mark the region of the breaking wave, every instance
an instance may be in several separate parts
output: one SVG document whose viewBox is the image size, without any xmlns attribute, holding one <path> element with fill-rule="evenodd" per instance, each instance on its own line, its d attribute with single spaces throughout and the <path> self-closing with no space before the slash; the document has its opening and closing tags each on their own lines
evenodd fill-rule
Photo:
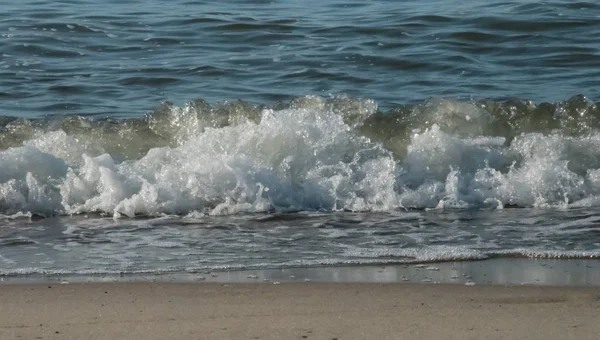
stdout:
<svg viewBox="0 0 600 340">
<path fill-rule="evenodd" d="M 127 119 L 93 119 L 80 116 L 56 117 L 34 120 L 0 117 L 0 214 L 66 215 L 98 212 L 115 216 L 154 216 L 168 214 L 230 214 L 243 212 L 292 211 L 384 211 L 398 209 L 501 209 L 505 207 L 537 207 L 555 209 L 600 205 L 600 110 L 595 103 L 582 96 L 576 96 L 564 102 L 536 104 L 521 100 L 459 101 L 435 98 L 418 105 L 401 105 L 389 111 L 380 111 L 374 101 L 340 95 L 328 98 L 313 96 L 299 97 L 289 102 L 263 106 L 240 101 L 212 105 L 200 100 L 181 106 L 165 103 L 143 118 Z"/>
</svg>

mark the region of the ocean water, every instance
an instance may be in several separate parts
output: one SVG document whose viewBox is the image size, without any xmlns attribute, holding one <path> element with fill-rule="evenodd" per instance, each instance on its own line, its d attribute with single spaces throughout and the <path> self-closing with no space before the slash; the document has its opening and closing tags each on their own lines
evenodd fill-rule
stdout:
<svg viewBox="0 0 600 340">
<path fill-rule="evenodd" d="M 316 1 L 136 2 L 102 2 L 72 1 L 5 3 L 0 18 L 0 276 L 146 273 L 151 274 L 224 270 L 475 260 L 508 257 L 567 259 L 600 259 L 600 82 L 600 5 L 593 2 L 553 1 L 449 1 L 434 5 L 416 1 Z"/>
</svg>

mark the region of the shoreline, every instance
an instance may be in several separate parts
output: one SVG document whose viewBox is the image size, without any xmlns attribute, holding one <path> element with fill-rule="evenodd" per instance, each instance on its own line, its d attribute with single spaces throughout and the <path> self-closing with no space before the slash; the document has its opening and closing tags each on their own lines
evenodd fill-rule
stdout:
<svg viewBox="0 0 600 340">
<path fill-rule="evenodd" d="M 284 339 L 469 339 L 596 339 L 600 331 L 597 314 L 600 309 L 599 260 L 492 259 L 474 262 L 449 262 L 407 265 L 291 268 L 159 275 L 90 276 L 41 278 L 21 277 L 2 278 L 0 289 L 0 339 L 253 339 L 257 340 Z"/>
<path fill-rule="evenodd" d="M 600 287 L 486 286 L 360 283 L 299 283 L 278 285 L 195 283 L 84 283 L 64 285 L 17 284 L 0 286 L 0 339 L 280 339 L 441 339 L 483 339 L 596 339 L 600 331 L 597 315 L 600 305 Z"/>
<path fill-rule="evenodd" d="M 477 261 L 436 262 L 415 264 L 393 264 L 279 268 L 228 270 L 206 270 L 190 272 L 183 272 L 127 274 L 106 274 L 72 275 L 68 274 L 8 276 L 0 276 L 0 285 L 29 284 L 114 283 L 143 283 L 147 282 L 168 283 L 219 283 L 223 284 L 254 283 L 297 283 L 304 282 L 327 283 L 395 283 L 428 284 L 485 285 L 502 285 L 515 286 L 524 285 L 547 286 L 600 286 L 600 259 L 542 259 L 520 258 L 496 258 Z"/>
</svg>

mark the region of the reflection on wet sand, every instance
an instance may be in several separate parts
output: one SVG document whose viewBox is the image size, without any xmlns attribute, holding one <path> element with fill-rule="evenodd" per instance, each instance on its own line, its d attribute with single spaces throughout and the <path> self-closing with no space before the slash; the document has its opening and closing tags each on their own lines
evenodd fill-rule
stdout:
<svg viewBox="0 0 600 340">
<path fill-rule="evenodd" d="M 562 286 L 600 286 L 600 261 L 575 259 L 563 260 L 546 259 L 501 258 L 482 261 L 447 262 L 422 264 L 373 266 L 367 265 L 361 266 L 302 267 L 294 268 L 222 271 L 205 271 L 143 275 L 139 274 L 72 276 L 55 275 L 51 276 L 3 277 L 2 284 L 60 282 L 64 284 L 80 282 L 198 282 L 230 284 L 249 283 L 279 284 L 298 283 L 393 283 L 453 284 L 474 285 L 539 285 Z"/>
</svg>

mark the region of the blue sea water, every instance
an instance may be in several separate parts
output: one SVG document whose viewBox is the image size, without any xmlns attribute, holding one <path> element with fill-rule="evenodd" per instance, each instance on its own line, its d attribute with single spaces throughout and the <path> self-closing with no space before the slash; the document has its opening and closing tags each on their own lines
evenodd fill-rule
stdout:
<svg viewBox="0 0 600 340">
<path fill-rule="evenodd" d="M 597 208 L 600 204 L 600 84 L 600 6 L 594 2 L 552 1 L 446 1 L 437 5 L 416 1 L 168 1 L 31 1 L 2 3 L 0 24 L 0 275 L 186 272 L 198 270 L 471 260 L 505 257 L 600 258 Z"/>
<path fill-rule="evenodd" d="M 375 100 L 383 107 L 422 102 L 432 96 L 467 99 L 506 98 L 556 102 L 581 94 L 597 100 L 600 94 L 596 80 L 600 75 L 597 37 L 600 7 L 594 2 L 554 1 L 447 1 L 436 5 L 415 1 L 208 1 L 106 1 L 101 3 L 85 1 L 29 1 L 6 2 L 0 15 L 2 44 L 1 73 L 1 114 L 30 118 L 70 114 L 105 116 L 135 117 L 151 110 L 162 101 L 169 100 L 180 104 L 200 98 L 213 102 L 239 99 L 255 103 L 268 104 L 309 94 L 324 95 L 342 93 Z"/>
</svg>

